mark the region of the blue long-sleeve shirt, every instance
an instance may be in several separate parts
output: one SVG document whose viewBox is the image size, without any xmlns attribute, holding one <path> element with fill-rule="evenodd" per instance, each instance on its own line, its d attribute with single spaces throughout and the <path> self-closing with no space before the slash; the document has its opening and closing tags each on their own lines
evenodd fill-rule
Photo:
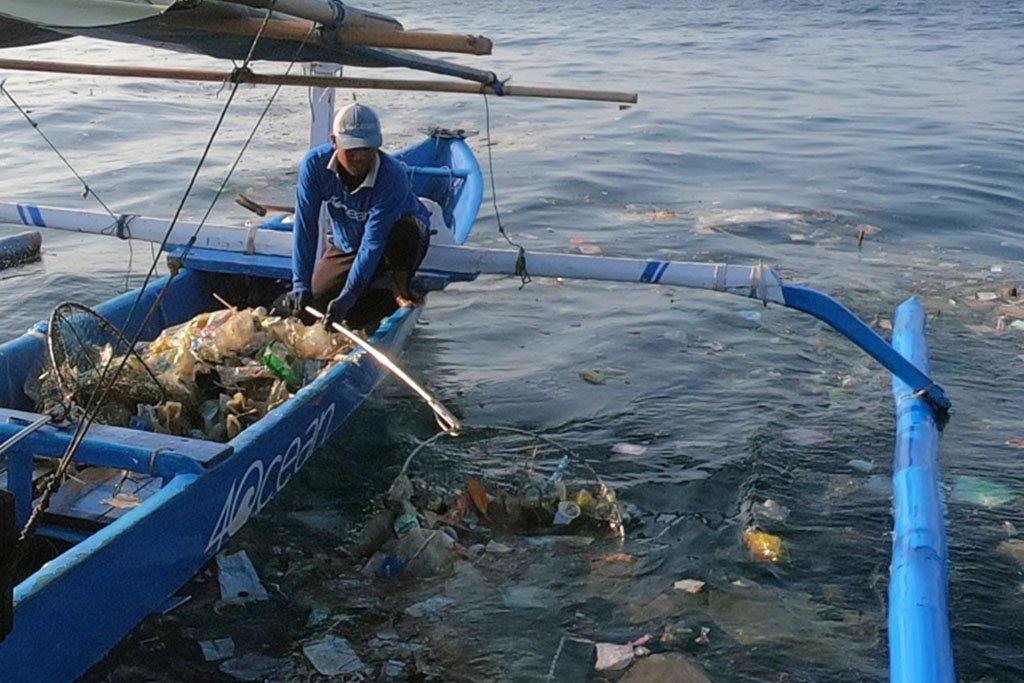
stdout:
<svg viewBox="0 0 1024 683">
<path fill-rule="evenodd" d="M 294 291 L 309 291 L 316 257 L 319 234 L 318 225 L 321 205 L 326 202 L 332 225 L 332 237 L 335 247 L 346 253 L 358 252 L 339 297 L 336 311 L 343 317 L 374 276 L 388 241 L 393 224 L 405 214 L 411 214 L 428 226 L 430 214 L 413 193 L 408 176 L 400 163 L 385 152 L 381 151 L 362 184 L 350 192 L 338 175 L 333 146 L 329 143 L 311 149 L 304 157 L 299 167 L 293 233 L 292 269 Z"/>
</svg>

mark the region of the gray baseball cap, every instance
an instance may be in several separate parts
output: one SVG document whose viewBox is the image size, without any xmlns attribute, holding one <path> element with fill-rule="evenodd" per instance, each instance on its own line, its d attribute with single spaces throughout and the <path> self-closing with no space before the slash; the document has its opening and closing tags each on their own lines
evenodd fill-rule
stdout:
<svg viewBox="0 0 1024 683">
<path fill-rule="evenodd" d="M 352 103 L 340 110 L 335 117 L 332 130 L 335 137 L 337 146 L 342 149 L 369 148 L 379 148 L 382 144 L 382 136 L 379 118 L 371 108 L 357 103 Z"/>
</svg>

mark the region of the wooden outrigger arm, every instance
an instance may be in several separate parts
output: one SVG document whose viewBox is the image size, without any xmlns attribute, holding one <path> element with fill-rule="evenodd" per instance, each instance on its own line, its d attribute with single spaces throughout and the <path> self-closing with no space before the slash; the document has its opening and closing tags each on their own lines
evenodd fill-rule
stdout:
<svg viewBox="0 0 1024 683">
<path fill-rule="evenodd" d="M 905 383 L 931 406 L 940 425 L 945 419 L 951 405 L 942 388 L 843 305 L 831 297 L 808 287 L 784 283 L 776 269 L 763 265 L 749 266 L 529 252 L 457 246 L 433 245 L 421 266 L 421 271 L 455 275 L 470 280 L 480 275 L 520 275 L 523 263 L 531 276 L 665 285 L 722 292 L 780 305 L 809 314 L 828 325 L 855 344 Z M 99 213 L 22 204 L 0 203 L 0 222 L 126 237 L 160 243 L 167 226 L 166 220 L 134 216 L 113 224 L 109 216 Z M 259 256 L 291 257 L 291 233 L 261 229 L 205 225 L 194 247 Z M 178 222 L 168 242 L 168 247 L 185 245 L 197 226 Z"/>
</svg>

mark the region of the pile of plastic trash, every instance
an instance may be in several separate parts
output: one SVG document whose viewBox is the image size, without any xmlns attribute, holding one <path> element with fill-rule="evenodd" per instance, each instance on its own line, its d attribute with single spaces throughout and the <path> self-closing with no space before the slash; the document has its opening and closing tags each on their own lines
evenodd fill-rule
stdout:
<svg viewBox="0 0 1024 683">
<path fill-rule="evenodd" d="M 252 309 L 227 309 L 201 314 L 183 324 L 166 329 L 157 339 L 138 348 L 141 359 L 156 378 L 159 387 L 138 360 L 131 356 L 116 386 L 110 392 L 97 421 L 106 424 L 215 441 L 232 439 L 344 357 L 352 346 L 342 334 L 329 332 L 320 324 L 306 325 L 296 318 L 272 316 L 263 307 Z M 51 368 L 40 377 L 39 404 L 43 411 L 52 405 L 57 393 Z M 110 349 L 96 348 L 97 368 L 102 368 Z M 70 370 L 80 380 L 93 371 L 74 368 Z M 77 396 L 80 405 L 85 397 Z M 116 358 L 113 367 L 121 362 Z"/>
<path fill-rule="evenodd" d="M 450 491 L 432 487 L 422 480 L 415 482 L 402 473 L 395 479 L 376 513 L 371 516 L 357 539 L 356 550 L 368 559 L 363 570 L 364 575 L 388 578 L 403 574 L 424 576 L 451 569 L 459 561 L 474 561 L 485 553 L 509 552 L 493 536 L 500 534 L 621 534 L 623 521 L 614 492 L 599 479 L 594 486 L 571 487 L 562 480 L 554 482 L 535 478 L 517 486 L 485 484 L 473 477 L 468 477 L 463 491 Z"/>
</svg>

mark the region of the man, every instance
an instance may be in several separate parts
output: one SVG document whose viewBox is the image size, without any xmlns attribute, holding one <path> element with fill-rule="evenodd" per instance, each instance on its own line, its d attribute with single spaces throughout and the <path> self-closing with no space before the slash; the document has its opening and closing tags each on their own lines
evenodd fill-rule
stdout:
<svg viewBox="0 0 1024 683">
<path fill-rule="evenodd" d="M 292 291 L 286 298 L 286 306 L 298 314 L 309 304 L 326 311 L 325 325 L 343 321 L 355 328 L 371 326 L 401 306 L 414 305 L 418 300 L 410 288 L 411 279 L 423 258 L 429 243 L 429 213 L 413 192 L 407 174 L 399 162 L 380 149 L 382 138 L 379 119 L 369 107 L 354 103 L 341 110 L 334 119 L 330 143 L 313 148 L 304 157 L 299 167 L 293 232 Z M 321 205 L 326 203 L 332 226 L 329 243 L 318 263 L 316 259 Z M 383 277 L 387 289 L 370 289 L 370 283 Z"/>
</svg>

